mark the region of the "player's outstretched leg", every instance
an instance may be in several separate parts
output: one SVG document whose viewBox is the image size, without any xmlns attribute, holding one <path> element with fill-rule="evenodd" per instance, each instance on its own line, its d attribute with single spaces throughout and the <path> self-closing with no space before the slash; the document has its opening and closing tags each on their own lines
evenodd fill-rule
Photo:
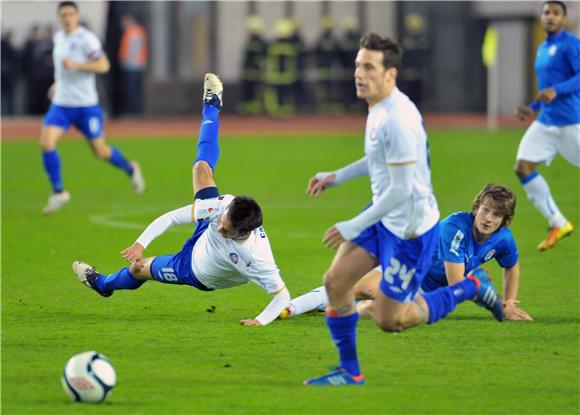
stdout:
<svg viewBox="0 0 580 415">
<path fill-rule="evenodd" d="M 95 268 L 86 263 L 79 261 L 74 261 L 72 267 L 74 272 L 81 283 L 94 290 L 103 297 L 108 297 L 112 295 L 115 290 L 122 289 L 127 289 L 131 290 L 139 288 L 145 281 L 136 279 L 126 267 L 110 275 L 103 275 L 96 271 Z"/>
<path fill-rule="evenodd" d="M 427 305 L 428 311 L 428 318 L 426 322 L 431 324 L 443 318 L 453 311 L 459 303 L 469 300 L 472 300 L 481 306 L 489 310 L 498 321 L 503 321 L 504 317 L 502 301 L 491 281 L 487 272 L 480 270 L 476 270 L 477 272 L 470 273 L 465 279 L 458 283 L 451 286 L 442 287 L 430 292 L 426 293 L 421 296 Z"/>
<path fill-rule="evenodd" d="M 193 182 L 194 194 L 196 199 L 205 199 L 218 196 L 219 194 L 213 176 L 213 172 L 218 162 L 220 150 L 218 141 L 219 133 L 219 113 L 222 105 L 223 85 L 215 74 L 209 73 L 204 76 L 204 87 L 202 117 L 198 139 L 197 150 L 197 156 L 193 164 Z"/>
</svg>

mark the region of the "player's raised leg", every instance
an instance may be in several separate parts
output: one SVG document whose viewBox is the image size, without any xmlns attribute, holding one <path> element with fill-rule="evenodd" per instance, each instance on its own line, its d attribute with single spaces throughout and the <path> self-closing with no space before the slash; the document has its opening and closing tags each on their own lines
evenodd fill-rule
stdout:
<svg viewBox="0 0 580 415">
<path fill-rule="evenodd" d="M 202 117 L 198 139 L 197 150 L 197 155 L 194 161 L 192 170 L 193 180 L 193 190 L 195 199 L 205 199 L 219 196 L 213 174 L 218 161 L 220 152 L 218 139 L 219 135 L 219 113 L 222 105 L 223 85 L 215 74 L 209 73 L 204 76 L 204 89 L 203 98 Z"/>
</svg>

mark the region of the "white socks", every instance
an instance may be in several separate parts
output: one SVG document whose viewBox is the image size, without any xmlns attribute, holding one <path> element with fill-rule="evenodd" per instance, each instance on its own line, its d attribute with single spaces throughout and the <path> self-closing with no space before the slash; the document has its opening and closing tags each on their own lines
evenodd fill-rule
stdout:
<svg viewBox="0 0 580 415">
<path fill-rule="evenodd" d="M 294 299 L 290 303 L 290 307 L 291 315 L 294 316 L 306 313 L 324 307 L 328 304 L 328 298 L 326 292 L 325 286 L 320 286 L 305 294 Z"/>
<path fill-rule="evenodd" d="M 566 225 L 567 221 L 560 211 L 552 198 L 548 184 L 544 178 L 539 173 L 535 172 L 526 178 L 522 180 L 522 184 L 529 198 L 533 204 L 548 221 L 551 227 L 562 227 Z"/>
</svg>

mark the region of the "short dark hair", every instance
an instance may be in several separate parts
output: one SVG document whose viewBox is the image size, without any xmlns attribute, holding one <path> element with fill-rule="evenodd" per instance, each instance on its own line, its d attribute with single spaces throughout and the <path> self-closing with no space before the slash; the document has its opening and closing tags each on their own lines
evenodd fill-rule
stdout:
<svg viewBox="0 0 580 415">
<path fill-rule="evenodd" d="M 545 0 L 542 5 L 542 10 L 546 4 L 553 4 L 558 5 L 562 8 L 564 16 L 568 15 L 567 14 L 567 9 L 566 5 L 562 1 L 554 0 Z"/>
<path fill-rule="evenodd" d="M 253 198 L 246 196 L 236 196 L 229 206 L 228 209 L 228 215 L 232 225 L 239 233 L 241 236 L 245 236 L 255 229 L 262 225 L 263 221 L 261 209 L 257 202 Z"/>
<path fill-rule="evenodd" d="M 375 33 L 368 33 L 363 35 L 359 44 L 361 48 L 369 49 L 370 50 L 383 52 L 383 64 L 386 69 L 395 68 L 400 71 L 402 64 L 403 50 L 397 43 L 397 42 L 388 37 L 384 37 Z"/>
<path fill-rule="evenodd" d="M 59 3 L 57 10 L 60 11 L 62 8 L 67 7 L 72 7 L 76 9 L 78 12 L 78 7 L 75 1 L 63 1 Z"/>
<path fill-rule="evenodd" d="M 501 226 L 508 226 L 510 225 L 515 214 L 516 202 L 516 197 L 514 193 L 506 187 L 491 183 L 484 186 L 472 202 L 472 214 L 475 215 L 480 206 L 486 198 L 492 199 L 498 212 L 503 216 L 503 220 Z"/>
</svg>

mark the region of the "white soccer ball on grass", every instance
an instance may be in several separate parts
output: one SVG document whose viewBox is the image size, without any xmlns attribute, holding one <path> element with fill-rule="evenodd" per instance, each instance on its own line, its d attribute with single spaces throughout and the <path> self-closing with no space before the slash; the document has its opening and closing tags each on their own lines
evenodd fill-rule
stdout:
<svg viewBox="0 0 580 415">
<path fill-rule="evenodd" d="M 70 358 L 66 364 L 63 375 L 61 379 L 63 387 L 72 399 L 78 402 L 97 403 L 103 402 L 111 392 L 116 382 L 116 373 L 111 363 L 107 357 L 94 351 L 88 351 L 76 355 Z"/>
</svg>

